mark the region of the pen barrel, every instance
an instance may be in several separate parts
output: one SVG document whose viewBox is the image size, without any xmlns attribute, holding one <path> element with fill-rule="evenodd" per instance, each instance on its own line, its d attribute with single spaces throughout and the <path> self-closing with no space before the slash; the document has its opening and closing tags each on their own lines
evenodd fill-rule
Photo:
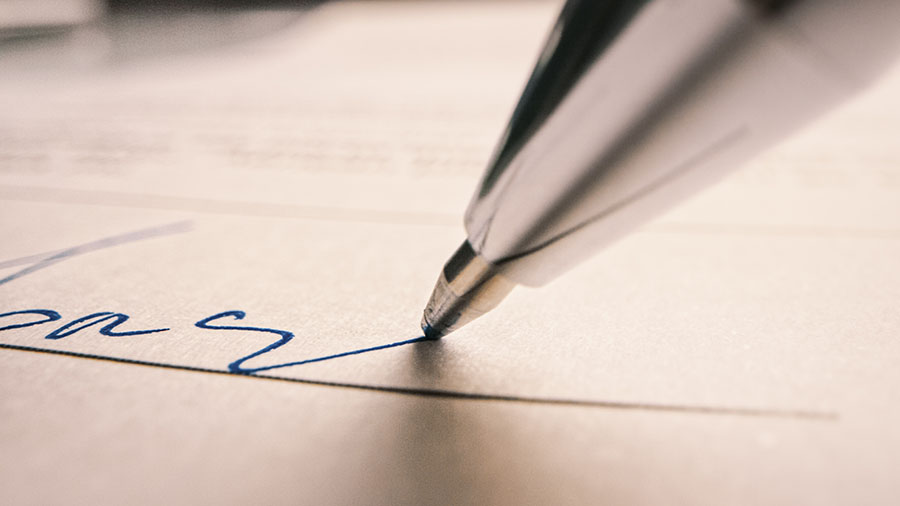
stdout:
<svg viewBox="0 0 900 506">
<path fill-rule="evenodd" d="M 900 48 L 900 2 L 881 0 L 738 1 L 734 0 L 630 1 L 589 1 L 569 1 L 564 8 L 466 214 L 467 239 L 478 255 L 495 265 L 503 276 L 519 284 L 539 286 L 553 279 L 602 247 L 739 166 L 743 162 L 860 89 L 886 68 Z"/>
</svg>

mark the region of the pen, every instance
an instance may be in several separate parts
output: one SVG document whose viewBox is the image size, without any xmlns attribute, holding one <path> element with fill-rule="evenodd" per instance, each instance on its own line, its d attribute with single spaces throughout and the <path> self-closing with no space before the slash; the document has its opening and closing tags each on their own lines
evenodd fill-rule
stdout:
<svg viewBox="0 0 900 506">
<path fill-rule="evenodd" d="M 887 68 L 900 47 L 900 1 L 887 0 L 571 0 L 565 3 L 465 215 L 467 238 L 445 265 L 425 309 L 421 325 L 427 338 L 440 338 L 496 307 L 516 285 L 542 286 L 589 256 L 595 251 L 693 193 L 861 89 Z"/>
</svg>

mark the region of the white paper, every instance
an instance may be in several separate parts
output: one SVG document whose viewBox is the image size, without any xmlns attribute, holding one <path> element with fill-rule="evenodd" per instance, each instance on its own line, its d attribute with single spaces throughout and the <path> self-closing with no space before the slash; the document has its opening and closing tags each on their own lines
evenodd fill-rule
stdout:
<svg viewBox="0 0 900 506">
<path fill-rule="evenodd" d="M 555 13 L 556 3 L 371 3 L 327 5 L 268 37 L 197 54 L 126 64 L 62 80 L 42 81 L 31 74 L 0 83 L 0 315 L 0 336 L 0 489 L 11 504 L 240 504 L 892 504 L 900 497 L 900 410 L 897 406 L 900 314 L 900 158 L 894 134 L 900 124 L 900 73 L 894 71 L 881 84 L 732 176 L 542 289 L 517 289 L 497 310 L 439 342 L 411 343 L 292 366 L 284 365 L 417 339 L 420 314 L 443 262 L 464 237 L 461 215 Z M 284 345 L 241 361 L 281 339 Z"/>
</svg>

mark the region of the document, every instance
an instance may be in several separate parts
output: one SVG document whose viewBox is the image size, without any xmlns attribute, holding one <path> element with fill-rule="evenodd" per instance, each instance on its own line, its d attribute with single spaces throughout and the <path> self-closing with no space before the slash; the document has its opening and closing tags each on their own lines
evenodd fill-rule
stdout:
<svg viewBox="0 0 900 506">
<path fill-rule="evenodd" d="M 517 288 L 498 309 L 438 342 L 422 340 L 420 315 L 443 263 L 465 237 L 461 216 L 561 4 L 554 2 L 331 3 L 291 18 L 272 33 L 199 51 L 101 64 L 89 71 L 59 75 L 34 71 L 6 76 L 0 86 L 0 483 L 4 504 L 890 504 L 900 500 L 900 266 L 900 92 L 900 70 L 780 146 L 541 289 Z"/>
</svg>

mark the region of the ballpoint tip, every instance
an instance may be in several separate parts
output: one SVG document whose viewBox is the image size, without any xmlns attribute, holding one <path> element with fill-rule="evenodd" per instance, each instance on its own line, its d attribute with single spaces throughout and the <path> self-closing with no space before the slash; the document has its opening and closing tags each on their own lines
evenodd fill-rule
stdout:
<svg viewBox="0 0 900 506">
<path fill-rule="evenodd" d="M 452 332 L 494 308 L 509 292 L 516 285 L 497 272 L 494 266 L 476 254 L 468 242 L 464 242 L 443 268 L 426 307 L 421 322 L 421 327 L 427 339 L 438 339 Z"/>
<path fill-rule="evenodd" d="M 423 318 L 421 324 L 421 328 L 426 339 L 436 340 L 441 338 L 446 334 L 439 331 L 433 327 L 428 323 L 424 317 Z"/>
</svg>

